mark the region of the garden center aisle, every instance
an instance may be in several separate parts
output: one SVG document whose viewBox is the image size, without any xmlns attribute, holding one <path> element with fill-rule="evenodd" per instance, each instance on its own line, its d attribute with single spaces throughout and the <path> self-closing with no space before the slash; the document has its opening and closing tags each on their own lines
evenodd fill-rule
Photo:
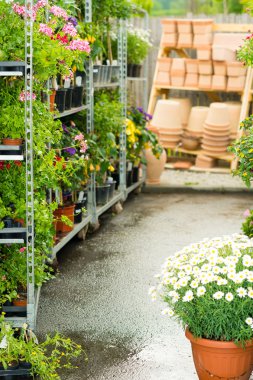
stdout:
<svg viewBox="0 0 253 380">
<path fill-rule="evenodd" d="M 175 322 L 161 315 L 161 304 L 151 302 L 148 293 L 149 286 L 154 285 L 154 275 L 160 271 L 160 267 L 166 257 L 186 245 L 204 238 L 239 232 L 244 210 L 252 205 L 252 196 L 247 194 L 224 194 L 197 193 L 193 194 L 150 195 L 146 194 L 131 197 L 124 207 L 124 212 L 117 216 L 104 216 L 107 220 L 98 232 L 84 242 L 72 241 L 58 256 L 61 275 L 43 287 L 39 307 L 38 334 L 58 330 L 73 338 L 86 347 L 89 362 L 86 367 L 81 360 L 79 370 L 64 374 L 62 379 L 75 380 L 91 379 L 96 380 L 197 380 L 191 357 L 190 346 L 182 331 Z"/>
</svg>

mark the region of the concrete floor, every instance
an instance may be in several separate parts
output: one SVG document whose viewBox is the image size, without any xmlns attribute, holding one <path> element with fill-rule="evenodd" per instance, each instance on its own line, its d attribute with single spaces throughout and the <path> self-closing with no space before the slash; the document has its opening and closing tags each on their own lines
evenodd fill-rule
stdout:
<svg viewBox="0 0 253 380">
<path fill-rule="evenodd" d="M 89 358 L 89 363 L 85 366 L 81 359 L 78 370 L 63 373 L 62 380 L 113 380 L 198 380 L 192 362 L 190 346 L 178 324 L 160 314 L 162 304 L 151 303 L 148 293 L 149 287 L 154 284 L 154 275 L 159 272 L 161 265 L 166 257 L 186 245 L 206 237 L 212 237 L 240 231 L 243 210 L 253 205 L 252 196 L 248 194 L 197 194 L 142 194 L 138 196 L 131 196 L 124 206 L 124 212 L 117 216 L 104 216 L 99 231 L 88 238 L 85 242 L 73 241 L 58 254 L 60 275 L 43 287 L 39 306 L 38 333 L 42 335 L 47 332 L 58 330 L 74 339 L 85 347 Z"/>
</svg>

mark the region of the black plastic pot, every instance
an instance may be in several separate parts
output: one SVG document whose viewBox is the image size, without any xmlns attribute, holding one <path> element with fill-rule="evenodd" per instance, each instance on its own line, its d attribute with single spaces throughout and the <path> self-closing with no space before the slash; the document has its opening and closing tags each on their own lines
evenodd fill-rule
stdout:
<svg viewBox="0 0 253 380">
<path fill-rule="evenodd" d="M 128 77 L 132 77 L 133 75 L 133 64 L 127 64 L 127 75 Z"/>
<path fill-rule="evenodd" d="M 56 92 L 55 100 L 56 106 L 59 112 L 64 112 L 65 108 L 66 95 L 67 89 L 61 88 L 62 89 L 58 89 Z"/>
<path fill-rule="evenodd" d="M 112 181 L 114 182 L 108 182 L 106 183 L 110 186 L 109 193 L 109 200 L 111 200 L 113 198 L 116 185 L 116 181 Z"/>
<path fill-rule="evenodd" d="M 97 185 L 96 188 L 96 204 L 99 205 L 105 205 L 109 200 L 110 185 L 109 184 L 105 184 L 103 185 Z"/>
<path fill-rule="evenodd" d="M 111 66 L 111 81 L 112 83 L 119 82 L 120 68 L 120 66 Z"/>
<path fill-rule="evenodd" d="M 119 186 L 120 180 L 120 176 L 118 172 L 116 171 L 114 171 L 114 172 L 110 174 L 113 179 L 115 182 L 115 190 L 117 190 Z"/>
<path fill-rule="evenodd" d="M 130 170 L 126 172 L 126 186 L 129 187 L 133 184 L 133 172 L 134 171 Z"/>
<path fill-rule="evenodd" d="M 72 107 L 79 107 L 83 105 L 83 93 L 84 87 L 82 86 L 77 86 L 73 88 L 72 99 Z"/>
<path fill-rule="evenodd" d="M 24 76 L 25 74 L 25 62 L 17 61 L 0 61 L 0 71 L 5 71 L 10 72 L 8 71 L 17 72 L 22 72 Z"/>
<path fill-rule="evenodd" d="M 133 167 L 132 180 L 133 183 L 137 183 L 139 180 L 139 167 Z"/>
<path fill-rule="evenodd" d="M 25 361 L 21 361 L 21 359 L 19 363 L 20 367 L 20 368 L 29 369 L 33 368 L 32 367 L 31 363 Z"/>
<path fill-rule="evenodd" d="M 74 217 L 74 222 L 75 224 L 80 223 L 81 223 L 82 219 L 82 211 L 83 203 L 79 202 L 81 203 L 77 203 L 75 204 Z"/>
<path fill-rule="evenodd" d="M 65 110 L 67 110 L 71 109 L 72 105 L 72 99 L 73 91 L 73 87 L 69 87 L 71 88 L 67 88 L 65 101 Z"/>
<path fill-rule="evenodd" d="M 93 68 L 93 83 L 96 84 L 100 83 L 101 79 L 102 69 L 101 71 L 102 66 L 100 65 L 94 65 Z"/>
<path fill-rule="evenodd" d="M 133 64 L 132 73 L 132 77 L 140 77 L 141 75 L 141 70 L 142 66 L 141 65 Z"/>
</svg>

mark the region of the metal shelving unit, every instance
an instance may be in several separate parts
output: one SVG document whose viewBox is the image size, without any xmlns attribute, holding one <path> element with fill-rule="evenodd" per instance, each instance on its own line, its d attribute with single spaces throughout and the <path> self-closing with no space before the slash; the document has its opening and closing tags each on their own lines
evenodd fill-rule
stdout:
<svg viewBox="0 0 253 380">
<path fill-rule="evenodd" d="M 72 108 L 69 110 L 67 110 L 61 113 L 55 115 L 54 118 L 55 119 L 63 118 L 64 117 L 75 114 L 86 109 L 87 109 L 87 105 L 83 105 L 79 107 Z"/>
</svg>

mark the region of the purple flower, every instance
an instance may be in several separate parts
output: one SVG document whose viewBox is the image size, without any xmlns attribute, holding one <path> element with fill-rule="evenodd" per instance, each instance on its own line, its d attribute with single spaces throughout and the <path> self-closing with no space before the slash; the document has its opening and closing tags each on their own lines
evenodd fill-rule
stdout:
<svg viewBox="0 0 253 380">
<path fill-rule="evenodd" d="M 148 121 L 152 120 L 153 116 L 147 113 L 144 113 L 145 116 Z"/>
<path fill-rule="evenodd" d="M 144 114 L 144 111 L 142 107 L 137 107 L 137 109 L 139 112 Z"/>
<path fill-rule="evenodd" d="M 62 124 L 62 128 L 65 133 L 70 133 L 69 130 L 68 130 L 66 125 L 64 124 Z"/>
<path fill-rule="evenodd" d="M 78 24 L 77 19 L 74 17 L 70 17 L 69 16 L 68 21 L 74 25 L 72 26 L 77 26 Z"/>
<path fill-rule="evenodd" d="M 76 149 L 74 148 L 68 147 L 70 148 L 65 148 L 65 151 L 71 155 L 74 155 L 76 153 Z"/>
</svg>

